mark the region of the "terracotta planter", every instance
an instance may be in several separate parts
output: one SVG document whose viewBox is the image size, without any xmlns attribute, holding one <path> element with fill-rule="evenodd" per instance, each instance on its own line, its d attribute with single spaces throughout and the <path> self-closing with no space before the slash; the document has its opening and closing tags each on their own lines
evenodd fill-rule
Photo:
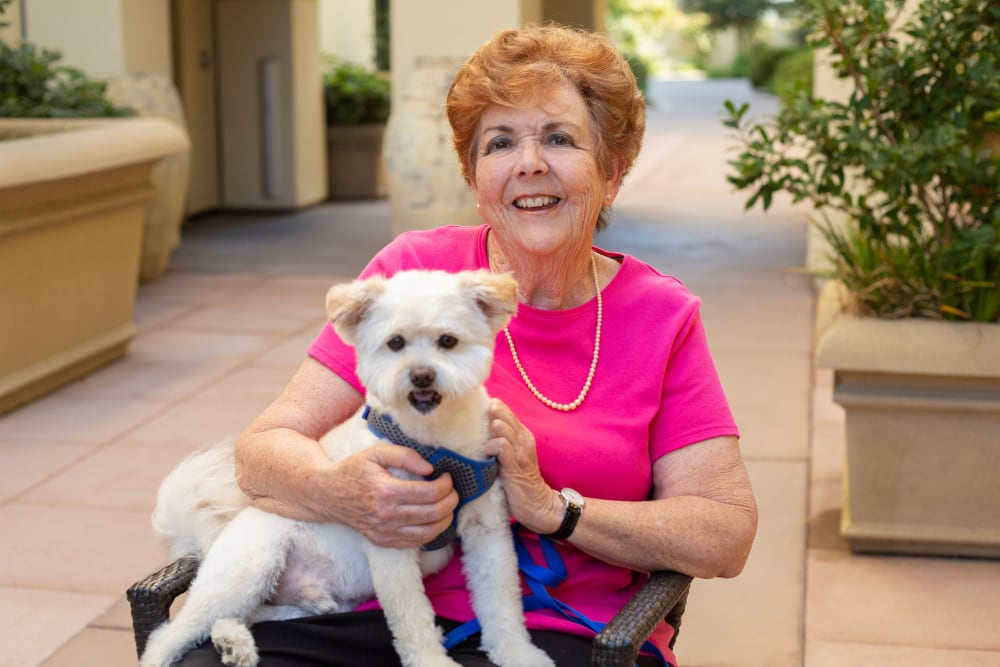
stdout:
<svg viewBox="0 0 1000 667">
<path fill-rule="evenodd" d="M 834 400 L 846 409 L 847 451 L 841 531 L 854 550 L 892 553 L 1000 557 L 1000 488 L 996 473 L 1000 459 L 1000 325 L 922 320 L 884 320 L 857 317 L 844 313 L 839 285 L 827 284 L 819 298 L 816 355 L 816 365 L 835 369 Z"/>
<path fill-rule="evenodd" d="M 185 132 L 165 120 L 130 119 L 30 137 L 4 140 L 0 152 L 0 385 L 0 413 L 5 412 L 121 356 L 135 331 L 132 319 L 141 255 L 145 209 L 155 191 L 149 183 L 154 166 L 163 158 L 190 149 Z"/>
<path fill-rule="evenodd" d="M 373 123 L 356 125 L 327 125 L 329 192 L 330 199 L 377 199 L 386 197 L 385 173 L 382 156 L 383 142 L 386 125 Z"/>
</svg>

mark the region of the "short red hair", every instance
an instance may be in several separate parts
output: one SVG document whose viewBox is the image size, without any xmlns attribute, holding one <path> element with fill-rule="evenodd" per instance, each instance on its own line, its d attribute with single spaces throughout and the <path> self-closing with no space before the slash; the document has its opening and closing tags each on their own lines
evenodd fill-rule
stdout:
<svg viewBox="0 0 1000 667">
<path fill-rule="evenodd" d="M 477 129 L 482 113 L 491 105 L 516 106 L 544 87 L 567 82 L 573 85 L 585 101 L 596 130 L 598 161 L 608 178 L 618 172 L 623 175 L 630 169 L 640 149 L 645 126 L 645 101 L 628 63 L 614 44 L 604 35 L 551 23 L 501 31 L 479 49 L 459 70 L 447 96 L 446 111 L 453 133 L 453 141 L 466 181 L 472 183 L 476 164 Z"/>
</svg>

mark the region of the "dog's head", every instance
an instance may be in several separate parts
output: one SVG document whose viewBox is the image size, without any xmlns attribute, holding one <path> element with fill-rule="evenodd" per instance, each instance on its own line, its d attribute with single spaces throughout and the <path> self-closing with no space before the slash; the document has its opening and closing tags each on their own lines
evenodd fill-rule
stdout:
<svg viewBox="0 0 1000 667">
<path fill-rule="evenodd" d="M 343 340 L 357 351 L 357 373 L 368 392 L 392 410 L 411 408 L 425 414 L 451 398 L 467 394 L 483 384 L 489 375 L 496 336 L 516 313 L 516 281 L 508 274 L 495 275 L 482 270 L 451 273 L 440 271 L 403 271 L 389 278 L 376 277 L 333 286 L 327 294 L 327 310 L 330 321 Z"/>
</svg>

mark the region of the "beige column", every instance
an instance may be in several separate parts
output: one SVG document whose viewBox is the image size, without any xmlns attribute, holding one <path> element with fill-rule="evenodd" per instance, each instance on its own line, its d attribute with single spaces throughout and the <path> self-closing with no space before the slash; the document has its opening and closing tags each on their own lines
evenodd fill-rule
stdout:
<svg viewBox="0 0 1000 667">
<path fill-rule="evenodd" d="M 219 0 L 217 14 L 220 123 L 222 175 L 222 206 L 229 208 L 281 209 L 299 207 L 320 202 L 327 197 L 325 135 L 317 4 L 316 0 Z"/>
<path fill-rule="evenodd" d="M 391 13 L 392 111 L 383 146 L 389 198 L 391 203 L 394 235 L 411 229 L 426 229 L 448 224 L 479 224 L 474 200 L 461 175 L 460 166 L 451 144 L 451 134 L 444 111 L 444 103 L 449 84 L 460 63 L 499 29 L 521 25 L 521 0 L 497 0 L 486 3 L 472 3 L 461 0 L 427 0 L 420 2 L 393 2 Z"/>
</svg>

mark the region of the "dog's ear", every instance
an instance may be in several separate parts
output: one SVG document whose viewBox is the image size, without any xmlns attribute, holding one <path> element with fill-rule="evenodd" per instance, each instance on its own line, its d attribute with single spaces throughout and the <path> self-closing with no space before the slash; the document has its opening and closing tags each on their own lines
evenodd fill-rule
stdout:
<svg viewBox="0 0 1000 667">
<path fill-rule="evenodd" d="M 495 332 L 505 328 L 517 311 L 517 282 L 510 273 L 494 274 L 486 270 L 469 272 L 466 279 L 465 288 L 484 314 Z"/>
<path fill-rule="evenodd" d="M 327 315 L 335 330 L 346 343 L 353 345 L 356 328 L 364 319 L 370 310 L 376 299 L 385 290 L 385 279 L 381 276 L 374 276 L 367 279 L 334 285 L 327 293 L 326 302 Z"/>
</svg>

